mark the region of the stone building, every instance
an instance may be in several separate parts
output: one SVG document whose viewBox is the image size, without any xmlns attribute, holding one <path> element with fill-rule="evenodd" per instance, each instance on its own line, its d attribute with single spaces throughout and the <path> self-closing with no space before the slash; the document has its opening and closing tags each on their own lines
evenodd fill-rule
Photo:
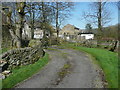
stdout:
<svg viewBox="0 0 120 90">
<path fill-rule="evenodd" d="M 67 24 L 67 25 L 63 27 L 61 31 L 59 33 L 59 37 L 64 38 L 62 39 L 70 40 L 77 39 L 78 33 L 82 32 L 81 31 L 81 30 L 73 25 L 69 24 Z"/>
</svg>

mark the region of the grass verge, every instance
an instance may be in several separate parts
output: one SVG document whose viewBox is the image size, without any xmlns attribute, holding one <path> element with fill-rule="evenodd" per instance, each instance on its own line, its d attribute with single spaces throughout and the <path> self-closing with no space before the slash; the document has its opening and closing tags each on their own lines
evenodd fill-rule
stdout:
<svg viewBox="0 0 120 90">
<path fill-rule="evenodd" d="M 8 50 L 10 49 L 7 48 L 2 48 L 4 49 L 0 49 L 0 54 L 1 54 L 7 51 Z"/>
<path fill-rule="evenodd" d="M 81 52 L 81 50 L 86 52 L 90 54 L 94 57 L 95 57 L 96 60 L 99 65 L 103 70 L 105 74 L 105 77 L 108 83 L 108 88 L 118 88 L 118 68 L 119 70 L 118 65 L 118 54 L 113 52 L 111 52 L 107 50 L 96 48 L 89 48 L 77 46 L 74 46 L 74 44 L 67 44 L 65 45 L 64 43 L 63 47 L 72 48 L 73 49 L 80 50 Z"/>
<path fill-rule="evenodd" d="M 49 59 L 49 55 L 47 54 L 45 54 L 45 56 L 33 64 L 27 65 L 28 66 L 24 66 L 17 68 L 15 68 L 12 72 L 12 73 L 8 78 L 4 79 L 2 85 L 3 85 L 2 88 L 10 88 L 14 87 L 17 83 L 19 83 L 24 80 L 30 77 L 34 74 L 38 72 L 41 68 L 47 64 Z"/>
</svg>

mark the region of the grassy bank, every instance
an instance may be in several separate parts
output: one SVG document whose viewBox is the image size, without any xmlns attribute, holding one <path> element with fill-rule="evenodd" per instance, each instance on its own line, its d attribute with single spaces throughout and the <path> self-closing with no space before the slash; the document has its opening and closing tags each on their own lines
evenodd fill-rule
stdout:
<svg viewBox="0 0 120 90">
<path fill-rule="evenodd" d="M 64 49 L 64 47 L 76 49 L 76 50 L 80 50 L 81 52 L 81 50 L 86 52 L 90 54 L 94 57 L 95 57 L 96 60 L 100 66 L 103 70 L 105 74 L 105 77 L 109 85 L 108 87 L 111 88 L 117 88 L 118 86 L 118 57 L 117 53 L 111 52 L 103 49 L 93 48 L 89 48 L 77 46 L 74 46 L 74 44 L 66 44 L 62 45 L 63 47 Z"/>
<path fill-rule="evenodd" d="M 18 83 L 26 79 L 36 73 L 44 66 L 46 65 L 44 64 L 47 64 L 49 59 L 49 55 L 48 54 L 44 54 L 46 55 L 35 63 L 30 65 L 24 66 L 17 68 L 15 68 L 12 72 L 12 73 L 8 78 L 4 79 L 2 84 L 4 85 L 1 87 L 6 88 L 12 88 L 13 87 Z"/>
<path fill-rule="evenodd" d="M 0 54 L 1 54 L 7 51 L 9 49 L 7 48 L 2 48 L 4 49 L 0 49 Z"/>
</svg>

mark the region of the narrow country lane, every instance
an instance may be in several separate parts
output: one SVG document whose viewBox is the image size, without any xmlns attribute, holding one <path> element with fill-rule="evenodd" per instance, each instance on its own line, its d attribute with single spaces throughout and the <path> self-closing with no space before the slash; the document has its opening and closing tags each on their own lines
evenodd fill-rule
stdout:
<svg viewBox="0 0 120 90">
<path fill-rule="evenodd" d="M 28 79 L 22 82 L 15 86 L 15 88 L 103 88 L 104 86 L 101 75 L 99 74 L 99 70 L 98 66 L 96 69 L 96 66 L 89 57 L 88 55 L 82 52 L 74 50 L 68 49 L 51 48 L 53 49 L 45 50 L 49 53 L 50 57 L 50 60 L 48 64 L 41 70 L 39 72 Z M 66 65 L 67 67 L 67 68 L 65 67 Z"/>
</svg>

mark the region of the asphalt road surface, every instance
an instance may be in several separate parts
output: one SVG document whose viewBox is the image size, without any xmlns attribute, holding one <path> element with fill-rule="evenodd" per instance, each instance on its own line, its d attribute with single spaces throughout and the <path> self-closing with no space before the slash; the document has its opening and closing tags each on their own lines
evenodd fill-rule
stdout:
<svg viewBox="0 0 120 90">
<path fill-rule="evenodd" d="M 104 86 L 103 80 L 102 79 L 102 75 L 100 74 L 100 70 L 93 62 L 90 57 L 86 54 L 82 52 L 76 50 L 68 49 L 53 48 L 53 49 L 46 50 L 47 54 L 48 52 L 50 56 L 50 60 L 48 64 L 44 67 L 37 73 L 28 79 L 16 85 L 15 88 L 103 88 Z M 65 65 L 68 65 L 69 63 L 69 67 L 65 71 L 63 70 Z M 63 74 L 65 75 L 62 77 L 58 74 L 61 72 L 68 72 Z"/>
</svg>

